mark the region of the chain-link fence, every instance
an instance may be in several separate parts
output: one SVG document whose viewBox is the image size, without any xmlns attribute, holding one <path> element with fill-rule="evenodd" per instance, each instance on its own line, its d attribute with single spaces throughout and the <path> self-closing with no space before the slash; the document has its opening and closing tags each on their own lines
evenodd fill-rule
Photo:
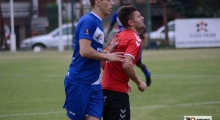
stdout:
<svg viewBox="0 0 220 120">
<path fill-rule="evenodd" d="M 41 47 L 54 47 L 58 46 L 58 33 L 57 27 L 58 29 L 58 5 L 56 4 L 56 0 L 38 0 L 38 2 L 35 0 L 18 0 L 14 2 L 14 13 L 16 41 L 16 47 L 19 49 L 23 47 L 32 48 L 37 44 Z M 76 21 L 83 15 L 91 11 L 91 8 L 88 0 L 86 0 L 82 3 L 78 2 L 74 2 L 74 4 L 72 4 L 72 0 L 63 0 L 62 3 L 62 19 L 65 26 L 63 29 L 63 39 L 68 39 L 65 43 L 67 48 L 72 48 L 72 35 L 67 35 L 72 33 L 72 28 L 67 24 L 72 22 L 72 17 Z M 154 31 L 163 25 L 163 5 L 160 3 L 151 3 L 151 7 L 150 11 L 151 17 L 151 30 Z M 1 21 L 0 32 L 3 33 L 3 25 L 7 26 L 10 30 L 10 4 L 8 0 L 4 0 L 0 2 L 1 9 L 0 10 L 1 17 L 0 20 Z M 145 19 L 146 23 L 148 13 L 146 0 L 131 0 L 133 5 L 135 5 Z M 119 0 L 114 0 L 115 4 L 113 8 L 113 12 L 103 20 L 103 27 L 105 31 L 106 31 L 111 21 L 111 18 L 114 12 L 117 11 L 120 6 Z M 167 17 L 167 21 L 170 21 L 174 19 L 172 10 L 168 8 Z M 1 46 L 4 46 L 5 42 L 5 37 L 1 33 L 0 42 Z M 23 43 L 28 37 L 29 42 Z M 50 46 L 44 45 L 46 44 L 53 44 Z M 74 7 L 72 10 L 72 5 Z"/>
</svg>

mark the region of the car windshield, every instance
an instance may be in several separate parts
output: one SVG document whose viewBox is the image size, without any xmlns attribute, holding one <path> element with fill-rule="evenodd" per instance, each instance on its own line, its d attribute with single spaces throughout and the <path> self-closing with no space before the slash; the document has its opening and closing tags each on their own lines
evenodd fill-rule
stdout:
<svg viewBox="0 0 220 120">
<path fill-rule="evenodd" d="M 70 26 L 66 26 L 68 27 L 62 28 L 62 35 L 68 35 L 72 33 L 72 27 Z M 54 35 L 52 36 L 58 36 L 59 34 L 59 30 L 57 29 L 54 31 L 50 33 Z"/>
<path fill-rule="evenodd" d="M 173 24 L 169 25 L 168 26 L 168 31 L 174 31 L 175 29 L 175 25 Z M 163 27 L 164 29 L 162 32 L 166 31 L 165 30 L 165 27 Z"/>
<path fill-rule="evenodd" d="M 62 29 L 62 35 L 68 35 L 72 33 L 72 27 L 68 26 L 68 27 Z M 59 31 L 56 31 L 54 35 L 52 36 L 58 36 L 59 35 Z"/>
</svg>

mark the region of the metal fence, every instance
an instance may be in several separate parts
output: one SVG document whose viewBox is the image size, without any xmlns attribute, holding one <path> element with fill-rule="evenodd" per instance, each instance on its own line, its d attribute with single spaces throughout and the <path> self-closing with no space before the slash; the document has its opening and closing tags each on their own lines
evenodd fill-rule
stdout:
<svg viewBox="0 0 220 120">
<path fill-rule="evenodd" d="M 15 27 L 16 41 L 16 45 L 17 49 L 20 49 L 21 42 L 25 39 L 47 34 L 51 32 L 56 29 L 57 29 L 58 25 L 58 8 L 56 3 L 51 3 L 49 2 L 45 5 L 43 5 L 35 6 L 35 2 L 34 4 L 33 1 L 25 2 L 18 2 L 14 2 Z M 72 21 L 72 13 L 74 14 L 74 17 L 76 21 L 78 20 L 80 16 L 89 12 L 90 12 L 91 8 L 89 4 L 85 4 L 82 9 L 81 9 L 80 5 L 75 3 L 73 11 L 72 11 L 72 7 L 71 2 L 63 2 L 62 4 L 63 24 L 71 23 Z M 151 28 L 152 30 L 156 30 L 158 28 L 163 25 L 162 9 L 162 5 L 160 4 L 152 4 L 151 7 L 151 16 L 152 24 Z M 0 12 L 2 16 L 2 19 L 0 19 L 4 25 L 7 25 L 10 29 L 10 6 L 9 2 L 0 2 L 0 6 L 1 6 Z M 133 1 L 135 6 L 137 7 L 140 12 L 145 18 L 146 21 L 147 14 L 146 3 L 141 3 L 135 2 Z M 103 20 L 103 24 L 105 31 L 110 24 L 111 18 L 114 12 L 113 12 L 108 16 Z M 114 2 L 116 3 L 114 7 L 113 6 L 113 11 L 117 11 L 120 6 L 118 1 Z M 168 9 L 168 21 L 173 19 L 172 16 L 172 11 Z M 3 37 L 1 34 L 0 41 L 2 47 L 3 43 Z M 68 48 L 72 48 L 72 43 L 69 43 Z M 68 37 L 68 39 L 72 39 L 72 37 Z M 83 12 L 79 11 L 83 9 Z"/>
</svg>

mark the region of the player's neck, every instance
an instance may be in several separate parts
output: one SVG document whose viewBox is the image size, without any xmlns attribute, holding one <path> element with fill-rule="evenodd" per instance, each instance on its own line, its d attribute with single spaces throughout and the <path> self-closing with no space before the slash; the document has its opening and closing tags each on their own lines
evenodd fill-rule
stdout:
<svg viewBox="0 0 220 120">
<path fill-rule="evenodd" d="M 130 30 L 132 30 L 134 33 L 139 34 L 138 30 L 134 29 L 136 28 L 130 27 L 125 29 Z"/>
</svg>

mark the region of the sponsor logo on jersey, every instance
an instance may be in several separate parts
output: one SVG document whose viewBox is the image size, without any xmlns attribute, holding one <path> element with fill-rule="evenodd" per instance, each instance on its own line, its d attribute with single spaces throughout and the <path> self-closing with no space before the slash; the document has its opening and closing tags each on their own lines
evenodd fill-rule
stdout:
<svg viewBox="0 0 220 120">
<path fill-rule="evenodd" d="M 86 35 L 89 35 L 89 29 L 86 29 L 85 32 Z"/>
<path fill-rule="evenodd" d="M 102 34 L 97 34 L 99 35 L 95 38 L 98 40 L 102 37 Z"/>
<path fill-rule="evenodd" d="M 92 38 L 94 38 L 92 39 L 99 43 L 103 45 L 104 39 L 104 34 L 102 30 L 98 27 L 97 27 L 94 33 Z"/>
</svg>

